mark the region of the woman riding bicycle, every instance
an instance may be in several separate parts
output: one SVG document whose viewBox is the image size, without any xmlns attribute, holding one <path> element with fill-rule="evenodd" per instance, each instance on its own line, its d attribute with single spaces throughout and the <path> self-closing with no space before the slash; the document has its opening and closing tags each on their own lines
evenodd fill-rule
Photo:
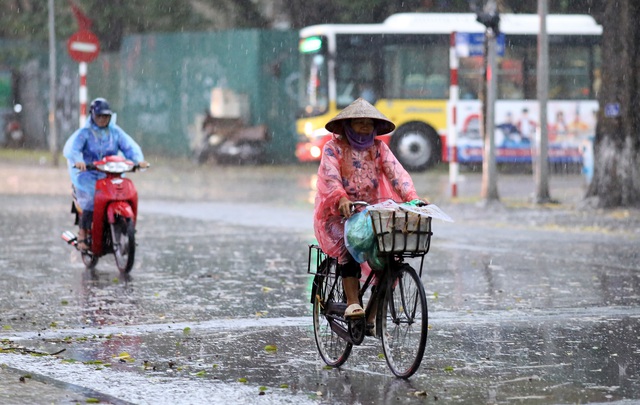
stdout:
<svg viewBox="0 0 640 405">
<path fill-rule="evenodd" d="M 318 171 L 317 194 L 315 199 L 314 220 L 315 235 L 322 250 L 327 254 L 338 259 L 337 271 L 342 276 L 347 302 L 344 318 L 358 318 L 366 315 L 359 301 L 359 279 L 361 275 L 360 265 L 347 250 L 344 240 L 344 226 L 346 219 L 351 217 L 352 201 L 364 201 L 371 204 L 389 199 L 406 202 L 419 198 L 409 174 L 402 166 L 385 143 L 374 137 L 390 133 L 395 129 L 395 125 L 366 100 L 359 98 L 328 122 L 324 128 L 333 133 L 332 138 L 325 146 Z M 372 323 L 374 319 L 368 319 L 367 323 Z"/>
</svg>

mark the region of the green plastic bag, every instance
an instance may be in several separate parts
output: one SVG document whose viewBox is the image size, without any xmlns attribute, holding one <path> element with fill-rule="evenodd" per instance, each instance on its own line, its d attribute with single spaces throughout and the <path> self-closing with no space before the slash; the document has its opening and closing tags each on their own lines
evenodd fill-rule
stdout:
<svg viewBox="0 0 640 405">
<path fill-rule="evenodd" d="M 355 260 L 361 263 L 365 262 L 369 256 L 373 253 L 373 249 L 375 244 L 375 237 L 371 221 L 366 209 L 354 214 L 345 222 L 345 244 L 349 252 L 353 256 Z"/>
<path fill-rule="evenodd" d="M 374 241 L 372 249 L 370 254 L 368 255 L 367 260 L 368 263 L 371 268 L 376 271 L 379 271 L 384 269 L 386 265 L 386 261 L 384 257 L 379 256 L 379 251 L 377 243 Z"/>
<path fill-rule="evenodd" d="M 384 258 L 379 255 L 379 251 L 370 216 L 366 209 L 351 216 L 345 223 L 345 244 L 349 252 L 358 263 L 368 262 L 370 267 L 374 270 L 384 270 L 386 262 Z"/>
</svg>

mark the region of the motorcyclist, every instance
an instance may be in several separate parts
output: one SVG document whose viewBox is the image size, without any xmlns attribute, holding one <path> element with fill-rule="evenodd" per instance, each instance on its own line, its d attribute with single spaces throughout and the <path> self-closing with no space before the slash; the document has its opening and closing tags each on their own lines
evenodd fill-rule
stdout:
<svg viewBox="0 0 640 405">
<path fill-rule="evenodd" d="M 68 163 L 68 168 L 73 186 L 75 197 L 80 209 L 79 217 L 78 250 L 90 250 L 87 241 L 93 219 L 95 189 L 97 180 L 106 176 L 105 174 L 94 170 L 86 171 L 86 165 L 102 159 L 107 156 L 120 154 L 137 164 L 142 168 L 148 167 L 140 147 L 133 139 L 112 120 L 113 113 L 106 99 L 102 98 L 95 98 L 90 105 L 90 114 L 84 125 L 73 133 L 66 142 L 63 151 Z"/>
</svg>

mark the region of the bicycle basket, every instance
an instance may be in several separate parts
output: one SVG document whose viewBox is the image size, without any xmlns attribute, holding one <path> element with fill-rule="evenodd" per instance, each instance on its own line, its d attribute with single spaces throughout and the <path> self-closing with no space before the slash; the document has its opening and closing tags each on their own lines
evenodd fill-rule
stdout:
<svg viewBox="0 0 640 405">
<path fill-rule="evenodd" d="M 380 253 L 405 253 L 418 254 L 427 253 L 429 249 L 432 232 L 431 231 L 431 217 L 418 214 L 418 213 L 405 211 L 400 209 L 369 209 L 369 213 L 371 217 L 374 231 Z"/>
<path fill-rule="evenodd" d="M 313 245 L 309 245 L 308 264 L 307 274 L 316 274 L 320 271 L 323 261 L 330 259 L 322 250 L 318 245 Z"/>
</svg>

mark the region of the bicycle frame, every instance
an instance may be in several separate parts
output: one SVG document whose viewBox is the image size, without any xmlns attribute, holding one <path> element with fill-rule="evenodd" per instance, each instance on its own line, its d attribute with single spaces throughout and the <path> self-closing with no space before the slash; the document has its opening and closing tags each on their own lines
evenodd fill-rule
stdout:
<svg viewBox="0 0 640 405">
<path fill-rule="evenodd" d="M 424 258 L 428 250 L 423 253 L 396 253 L 387 255 L 388 259 L 384 270 L 378 271 L 371 271 L 360 288 L 359 293 L 359 299 L 362 304 L 365 295 L 370 288 L 371 294 L 367 302 L 365 310 L 365 318 L 368 318 L 373 310 L 377 310 L 377 303 L 382 302 L 389 287 L 390 280 L 395 280 L 401 266 L 404 262 L 404 258 L 421 258 L 418 274 L 421 278 L 423 269 Z M 337 302 L 333 301 L 325 304 L 322 313 L 329 322 L 333 331 L 346 341 L 355 344 L 349 331 L 343 325 L 348 324 L 348 320 L 343 317 L 347 306 L 345 302 Z M 316 269 L 320 269 L 322 262 L 326 260 L 331 261 L 337 264 L 337 259 L 328 256 L 322 251 L 318 245 L 309 245 L 308 268 L 308 274 L 316 274 L 311 271 L 311 265 L 313 257 L 313 249 L 317 249 L 318 253 L 316 260 Z M 336 277 L 334 272 L 334 279 L 331 285 L 330 296 L 334 293 L 337 288 L 337 283 L 342 281 L 340 277 Z M 375 321 L 376 327 L 376 331 L 378 338 L 381 331 L 380 325 L 381 323 L 380 314 L 378 313 Z M 311 300 L 312 304 L 316 294 L 318 286 L 314 284 L 312 287 Z M 324 277 L 328 277 L 333 274 L 328 270 Z M 327 269 L 331 268 L 331 264 L 327 264 Z"/>
<path fill-rule="evenodd" d="M 425 350 L 428 331 L 428 309 L 426 293 L 421 279 L 425 255 L 429 252 L 431 236 L 431 217 L 421 223 L 421 219 L 411 218 L 406 213 L 399 216 L 378 214 L 378 223 L 373 223 L 374 232 L 378 246 L 377 254 L 380 259 L 374 263 L 383 270 L 374 269 L 366 275 L 358 292 L 358 298 L 365 311 L 365 317 L 349 318 L 344 316 L 347 305 L 345 290 L 338 268 L 337 258 L 326 255 L 318 245 L 309 245 L 308 274 L 314 274 L 311 296 L 313 311 L 314 334 L 319 353 L 326 364 L 333 367 L 339 367 L 347 361 L 354 345 L 360 345 L 367 336 L 373 336 L 381 341 L 386 363 L 397 378 L 409 378 L 419 369 Z M 407 258 L 421 258 L 418 271 L 408 262 Z M 311 265 L 315 258 L 315 272 Z"/>
</svg>

